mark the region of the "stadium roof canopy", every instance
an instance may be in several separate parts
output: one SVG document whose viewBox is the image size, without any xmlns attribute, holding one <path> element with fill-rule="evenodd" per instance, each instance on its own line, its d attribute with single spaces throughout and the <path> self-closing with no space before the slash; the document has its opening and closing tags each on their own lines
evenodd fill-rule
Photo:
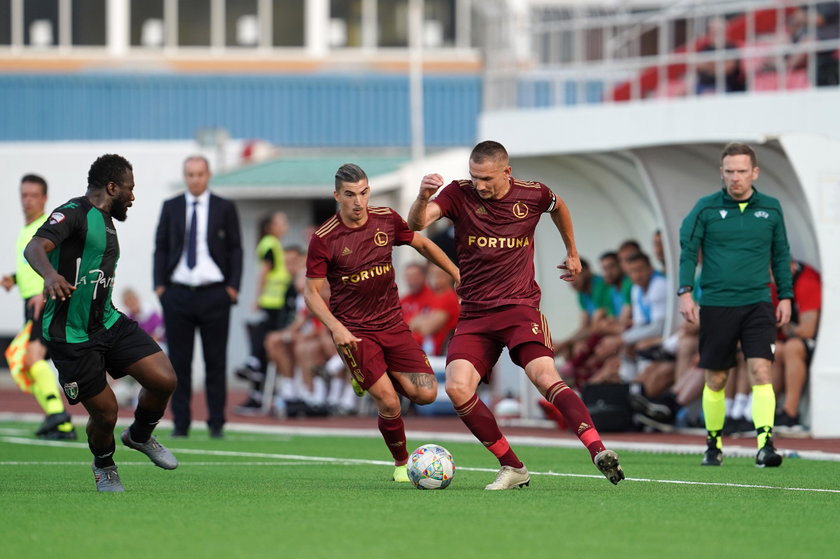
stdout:
<svg viewBox="0 0 840 559">
<path fill-rule="evenodd" d="M 237 199 L 274 197 L 291 198 L 309 198 L 329 195 L 334 189 L 333 179 L 335 172 L 342 164 L 350 162 L 357 164 L 366 172 L 377 192 L 391 190 L 398 187 L 395 181 L 389 180 L 377 182 L 376 177 L 390 174 L 411 159 L 407 156 L 360 156 L 349 153 L 345 156 L 332 154 L 324 157 L 282 157 L 259 163 L 245 166 L 225 173 L 219 173 L 212 178 L 211 185 L 214 191 L 229 197 Z"/>
</svg>

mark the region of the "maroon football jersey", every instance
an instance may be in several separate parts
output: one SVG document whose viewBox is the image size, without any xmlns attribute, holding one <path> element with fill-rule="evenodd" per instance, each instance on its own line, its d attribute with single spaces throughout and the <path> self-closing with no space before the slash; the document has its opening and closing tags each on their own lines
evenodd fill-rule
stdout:
<svg viewBox="0 0 840 559">
<path fill-rule="evenodd" d="M 322 224 L 311 237 L 307 259 L 307 278 L 327 278 L 331 289 L 329 308 L 334 315 L 348 330 L 360 329 L 364 330 L 388 328 L 403 322 L 403 318 L 392 260 L 392 246 L 410 244 L 415 234 L 393 209 L 385 207 L 368 207 L 368 220 L 362 227 L 348 228 L 337 214 Z"/>
<path fill-rule="evenodd" d="M 518 180 L 511 177 L 511 188 L 501 200 L 484 200 L 476 193 L 470 180 L 453 181 L 442 190 L 434 200 L 441 208 L 443 215 L 454 222 L 456 247 L 461 275 L 461 283 L 457 291 L 462 300 L 462 316 L 470 316 L 488 309 L 515 304 L 539 308 L 541 292 L 535 280 L 534 261 L 534 233 L 542 213 L 553 210 L 556 199 L 552 191 L 542 183 Z"/>
</svg>

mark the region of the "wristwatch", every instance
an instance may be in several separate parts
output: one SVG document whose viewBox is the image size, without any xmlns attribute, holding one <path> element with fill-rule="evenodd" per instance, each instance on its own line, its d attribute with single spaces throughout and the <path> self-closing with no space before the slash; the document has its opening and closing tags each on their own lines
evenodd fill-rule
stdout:
<svg viewBox="0 0 840 559">
<path fill-rule="evenodd" d="M 691 293 L 693 290 L 693 286 L 681 286 L 677 291 L 677 295 L 680 296 L 687 293 Z"/>
</svg>

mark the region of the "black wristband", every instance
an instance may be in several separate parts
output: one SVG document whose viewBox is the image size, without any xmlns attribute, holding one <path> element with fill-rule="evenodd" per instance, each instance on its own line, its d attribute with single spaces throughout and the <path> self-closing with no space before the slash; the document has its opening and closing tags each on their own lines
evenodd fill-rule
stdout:
<svg viewBox="0 0 840 559">
<path fill-rule="evenodd" d="M 677 295 L 680 296 L 687 293 L 691 293 L 693 290 L 693 286 L 681 286 L 677 291 Z"/>
</svg>

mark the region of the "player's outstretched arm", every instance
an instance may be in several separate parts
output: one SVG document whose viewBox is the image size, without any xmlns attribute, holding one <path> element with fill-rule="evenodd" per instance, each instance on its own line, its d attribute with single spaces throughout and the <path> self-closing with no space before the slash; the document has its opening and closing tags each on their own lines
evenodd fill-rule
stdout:
<svg viewBox="0 0 840 559">
<path fill-rule="evenodd" d="M 50 240 L 40 237 L 33 237 L 27 245 L 24 251 L 24 255 L 27 261 L 36 272 L 44 278 L 44 293 L 47 298 L 64 300 L 70 297 L 72 293 L 76 288 L 55 270 L 49 261 L 47 254 L 55 249 L 55 244 Z"/>
<path fill-rule="evenodd" d="M 433 242 L 419 233 L 415 233 L 414 238 L 410 244 L 417 251 L 428 260 L 442 269 L 446 272 L 453 278 L 456 288 L 460 283 L 460 276 L 459 269 L 443 251 Z"/>
<path fill-rule="evenodd" d="M 565 272 L 560 278 L 566 281 L 571 281 L 579 274 L 582 268 L 576 246 L 571 215 L 569 210 L 565 203 L 560 197 L 556 197 L 556 202 L 555 206 L 550 213 L 551 218 L 562 237 L 566 249 L 567 255 L 564 263 L 557 267 Z"/>
<path fill-rule="evenodd" d="M 333 315 L 321 294 L 321 290 L 325 281 L 325 278 L 307 278 L 304 291 L 304 298 L 307 306 L 311 313 L 323 323 L 331 332 L 336 348 L 349 347 L 356 350 L 356 344 L 362 340 L 356 337 Z"/>
<path fill-rule="evenodd" d="M 415 231 L 421 231 L 439 219 L 442 215 L 439 205 L 430 201 L 432 196 L 443 184 L 443 177 L 438 174 L 431 174 L 423 177 L 418 195 L 411 207 L 408 215 L 407 222 L 410 228 Z"/>
</svg>

